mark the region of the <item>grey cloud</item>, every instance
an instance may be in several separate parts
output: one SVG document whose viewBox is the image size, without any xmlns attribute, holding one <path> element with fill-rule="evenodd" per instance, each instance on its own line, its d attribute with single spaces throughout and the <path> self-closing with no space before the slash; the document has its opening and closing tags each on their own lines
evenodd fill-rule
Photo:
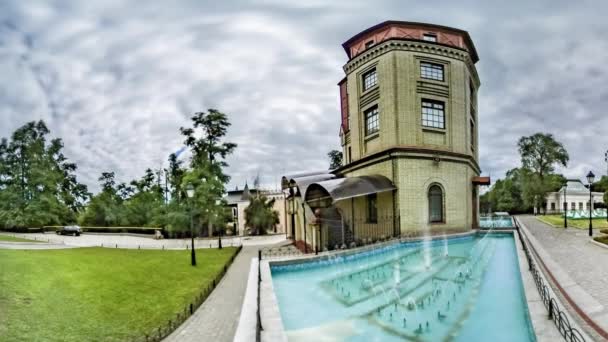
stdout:
<svg viewBox="0 0 608 342">
<path fill-rule="evenodd" d="M 468 29 L 482 58 L 477 67 L 483 84 L 480 94 L 480 154 L 483 171 L 495 178 L 519 164 L 516 143 L 520 136 L 538 131 L 550 132 L 565 144 L 571 155 L 571 167 L 564 171 L 569 177 L 580 176 L 588 169 L 604 170 L 603 151 L 608 145 L 604 128 L 608 122 L 603 110 L 608 95 L 602 81 L 606 79 L 606 37 L 608 27 L 602 15 L 608 5 L 603 3 L 555 1 L 519 1 L 506 3 L 495 1 L 440 1 L 426 6 L 417 1 L 308 1 L 295 4 L 273 0 L 214 2 L 186 1 L 170 5 L 165 2 L 60 1 L 46 2 L 7 1 L 0 4 L 0 93 L 0 136 L 6 136 L 25 121 L 44 118 L 54 134 L 65 139 L 66 154 L 79 165 L 78 177 L 96 190 L 99 173 L 114 169 L 122 181 L 140 176 L 147 167 L 158 167 L 183 143 L 178 128 L 187 125 L 192 113 L 214 107 L 228 113 L 233 124 L 227 137 L 240 145 L 230 160 L 231 188 L 253 178 L 259 171 L 263 184 L 273 187 L 280 173 L 304 169 L 327 168 L 326 152 L 339 146 L 339 109 L 336 83 L 343 77 L 342 66 L 347 60 L 340 43 L 365 28 L 388 19 L 430 22 Z"/>
</svg>

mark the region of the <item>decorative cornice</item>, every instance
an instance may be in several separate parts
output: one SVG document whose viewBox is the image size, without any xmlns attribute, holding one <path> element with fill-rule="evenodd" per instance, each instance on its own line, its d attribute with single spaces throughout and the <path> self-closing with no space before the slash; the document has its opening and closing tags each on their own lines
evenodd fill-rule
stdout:
<svg viewBox="0 0 608 342">
<path fill-rule="evenodd" d="M 481 174 L 481 170 L 476 160 L 473 156 L 466 154 L 458 153 L 450 151 L 411 146 L 394 146 L 356 160 L 333 171 L 334 174 L 342 174 L 355 171 L 356 170 L 370 165 L 394 159 L 406 158 L 411 159 L 418 159 L 437 160 L 438 157 L 441 161 L 464 163 L 470 166 L 476 173 Z"/>
<path fill-rule="evenodd" d="M 468 51 L 464 49 L 437 43 L 428 43 L 418 40 L 402 38 L 392 38 L 373 47 L 358 55 L 346 63 L 343 68 L 344 72 L 348 74 L 363 64 L 383 54 L 393 50 L 406 51 L 410 51 L 433 54 L 449 58 L 460 60 L 464 62 L 475 71 L 475 68 Z"/>
</svg>

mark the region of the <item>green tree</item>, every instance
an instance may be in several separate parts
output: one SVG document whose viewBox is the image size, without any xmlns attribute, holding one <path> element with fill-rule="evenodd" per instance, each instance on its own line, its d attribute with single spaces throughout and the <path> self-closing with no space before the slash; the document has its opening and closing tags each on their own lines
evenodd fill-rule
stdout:
<svg viewBox="0 0 608 342">
<path fill-rule="evenodd" d="M 523 169 L 531 171 L 525 175 L 524 181 L 525 185 L 522 189 L 524 194 L 524 203 L 527 205 L 541 205 L 543 209 L 547 207 L 544 205 L 546 194 L 556 188 L 560 188 L 554 183 L 560 179 L 551 178 L 556 166 L 559 165 L 566 167 L 570 157 L 562 144 L 555 140 L 551 134 L 536 133 L 535 135 L 519 138 L 518 147 L 521 158 Z"/>
<path fill-rule="evenodd" d="M 551 134 L 536 133 L 534 135 L 520 138 L 518 145 L 521 160 L 523 167 L 537 173 L 542 181 L 545 175 L 553 172 L 555 165 L 561 165 L 566 167 L 569 160 L 569 156 L 563 145 L 555 140 Z"/>
<path fill-rule="evenodd" d="M 164 223 L 162 218 L 165 213 L 164 207 L 163 190 L 156 176 L 152 170 L 147 168 L 144 175 L 140 180 L 132 180 L 131 185 L 134 189 L 133 194 L 124 202 L 125 208 L 127 224 L 131 226 L 155 226 Z"/>
<path fill-rule="evenodd" d="M 183 162 L 177 159 L 177 155 L 173 152 L 169 157 L 169 168 L 167 171 L 168 182 L 171 189 L 171 199 L 179 203 L 184 194 L 182 193 L 181 186 L 183 176 L 185 172 L 183 166 Z"/>
<path fill-rule="evenodd" d="M 46 140 L 50 132 L 44 121 L 30 122 L 19 128 L 12 135 L 10 141 L 5 138 L 0 141 L 0 226 L 7 228 L 37 227 L 45 225 L 69 223 L 73 222 L 88 196 L 87 188 L 78 182 L 75 175 L 76 165 L 69 162 L 62 152 L 63 146 L 61 139 Z"/>
<path fill-rule="evenodd" d="M 608 191 L 608 176 L 602 176 L 600 180 L 594 183 L 593 182 L 592 189 L 593 191 L 600 192 L 604 192 Z"/>
<path fill-rule="evenodd" d="M 237 145 L 233 143 L 224 141 L 228 129 L 230 125 L 226 114 L 210 108 L 207 112 L 197 112 L 192 116 L 193 128 L 180 128 L 181 133 L 185 136 L 184 144 L 192 150 L 192 156 L 189 169 L 181 174 L 181 181 L 179 188 L 184 190 L 188 183 L 195 187 L 195 197 L 189 201 L 197 230 L 203 231 L 202 227 L 206 227 L 206 235 L 211 236 L 214 219 L 220 216 L 223 206 L 221 199 L 225 191 L 225 186 L 230 178 L 222 169 L 228 165 L 224 159 L 233 152 Z"/>
<path fill-rule="evenodd" d="M 127 221 L 123 198 L 119 195 L 117 190 L 114 172 L 103 172 L 98 179 L 101 187 L 101 192 L 92 197 L 85 210 L 78 220 L 81 225 L 94 226 L 113 226 L 128 225 Z"/>
<path fill-rule="evenodd" d="M 245 210 L 245 225 L 250 229 L 251 235 L 261 235 L 265 234 L 277 224 L 279 223 L 279 217 L 278 213 L 274 208 L 275 199 L 269 199 L 265 196 L 260 194 L 260 195 L 251 196 L 249 205 Z"/>
<path fill-rule="evenodd" d="M 337 150 L 332 150 L 327 154 L 329 159 L 330 163 L 329 169 L 332 170 L 336 169 L 342 166 L 343 156 L 342 152 L 341 152 Z"/>
</svg>

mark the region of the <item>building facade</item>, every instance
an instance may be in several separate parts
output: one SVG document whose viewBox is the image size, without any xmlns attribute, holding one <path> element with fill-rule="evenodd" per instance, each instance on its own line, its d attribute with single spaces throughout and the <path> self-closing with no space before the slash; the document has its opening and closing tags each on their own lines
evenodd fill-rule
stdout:
<svg viewBox="0 0 608 342">
<path fill-rule="evenodd" d="M 232 212 L 232 216 L 233 220 L 229 227 L 232 228 L 233 234 L 241 236 L 248 235 L 248 228 L 246 227 L 245 210 L 249 205 L 251 196 L 262 195 L 269 199 L 274 199 L 274 204 L 273 208 L 278 214 L 280 222 L 267 233 L 280 234 L 284 234 L 286 225 L 286 207 L 285 194 L 281 191 L 276 190 L 250 189 L 246 183 L 242 191 L 237 189 L 230 191 L 228 191 L 225 199 Z"/>
<path fill-rule="evenodd" d="M 544 208 L 547 213 L 563 213 L 564 210 L 571 211 L 585 211 L 594 210 L 598 203 L 604 203 L 603 197 L 605 193 L 599 192 L 592 192 L 590 195 L 589 190 L 579 179 L 569 179 L 566 184 L 566 185 L 556 192 L 551 192 L 546 195 L 545 202 L 546 207 Z M 592 199 L 591 203 L 590 201 L 590 196 Z"/>
<path fill-rule="evenodd" d="M 311 212 L 321 207 L 325 212 L 330 205 L 339 215 L 330 214 L 333 220 L 338 217 L 356 239 L 365 239 L 382 231 L 382 235 L 401 235 L 428 229 L 432 233 L 464 231 L 478 226 L 478 185 L 489 185 L 489 177 L 480 177 L 478 135 L 479 120 L 477 106 L 477 97 L 480 81 L 475 66 L 479 58 L 467 31 L 437 25 L 396 21 L 387 21 L 357 34 L 342 44 L 349 60 L 343 67 L 346 76 L 338 83 L 341 103 L 341 119 L 340 134 L 344 165 L 331 173 L 336 179 L 323 179 L 307 186 L 305 194 L 301 186 L 293 191 L 295 201 L 300 194 L 302 202 L 311 206 Z M 347 197 L 342 196 L 346 186 L 355 186 L 367 190 L 356 191 Z M 297 176 L 294 183 L 284 178 L 291 186 L 298 185 Z M 357 177 L 360 182 L 342 180 Z M 321 230 L 320 241 L 325 233 Z"/>
</svg>

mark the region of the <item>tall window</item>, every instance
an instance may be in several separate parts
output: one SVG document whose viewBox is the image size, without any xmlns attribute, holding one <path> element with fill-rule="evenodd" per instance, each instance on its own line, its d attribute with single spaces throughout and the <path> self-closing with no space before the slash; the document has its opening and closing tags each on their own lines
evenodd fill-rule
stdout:
<svg viewBox="0 0 608 342">
<path fill-rule="evenodd" d="M 378 216 L 377 213 L 377 194 L 371 194 L 367 196 L 367 221 L 370 223 L 377 223 Z"/>
<path fill-rule="evenodd" d="M 576 210 L 576 204 L 577 203 L 573 202 L 571 204 L 571 210 Z"/>
<path fill-rule="evenodd" d="M 438 128 L 445 129 L 445 121 L 444 106 L 443 102 L 422 99 L 422 125 L 426 127 Z"/>
<path fill-rule="evenodd" d="M 377 73 L 375 68 L 371 70 L 362 75 L 363 81 L 363 91 L 365 91 L 377 85 Z"/>
<path fill-rule="evenodd" d="M 551 210 L 554 211 L 556 210 L 556 204 L 553 202 L 551 202 Z"/>
<path fill-rule="evenodd" d="M 421 62 L 420 64 L 421 72 L 421 77 L 423 78 L 442 81 L 444 80 L 444 70 L 443 66 L 444 65 L 425 62 Z"/>
<path fill-rule="evenodd" d="M 352 150 L 350 145 L 348 148 L 348 162 L 350 163 L 352 160 Z"/>
<path fill-rule="evenodd" d="M 583 210 L 583 202 L 579 202 L 579 210 Z"/>
<path fill-rule="evenodd" d="M 428 195 L 429 201 L 429 220 L 431 223 L 438 222 L 444 222 L 443 215 L 443 193 L 441 187 L 437 185 L 434 185 L 430 187 Z"/>
<path fill-rule="evenodd" d="M 369 135 L 375 133 L 379 131 L 379 114 L 378 107 L 377 105 L 369 109 L 364 112 L 365 122 L 365 135 Z"/>
<path fill-rule="evenodd" d="M 473 120 L 471 118 L 470 123 L 470 138 L 471 150 L 474 150 L 475 148 L 475 124 Z"/>
<path fill-rule="evenodd" d="M 434 33 L 426 33 L 424 34 L 423 35 L 423 40 L 433 42 L 437 42 L 437 35 Z"/>
</svg>

